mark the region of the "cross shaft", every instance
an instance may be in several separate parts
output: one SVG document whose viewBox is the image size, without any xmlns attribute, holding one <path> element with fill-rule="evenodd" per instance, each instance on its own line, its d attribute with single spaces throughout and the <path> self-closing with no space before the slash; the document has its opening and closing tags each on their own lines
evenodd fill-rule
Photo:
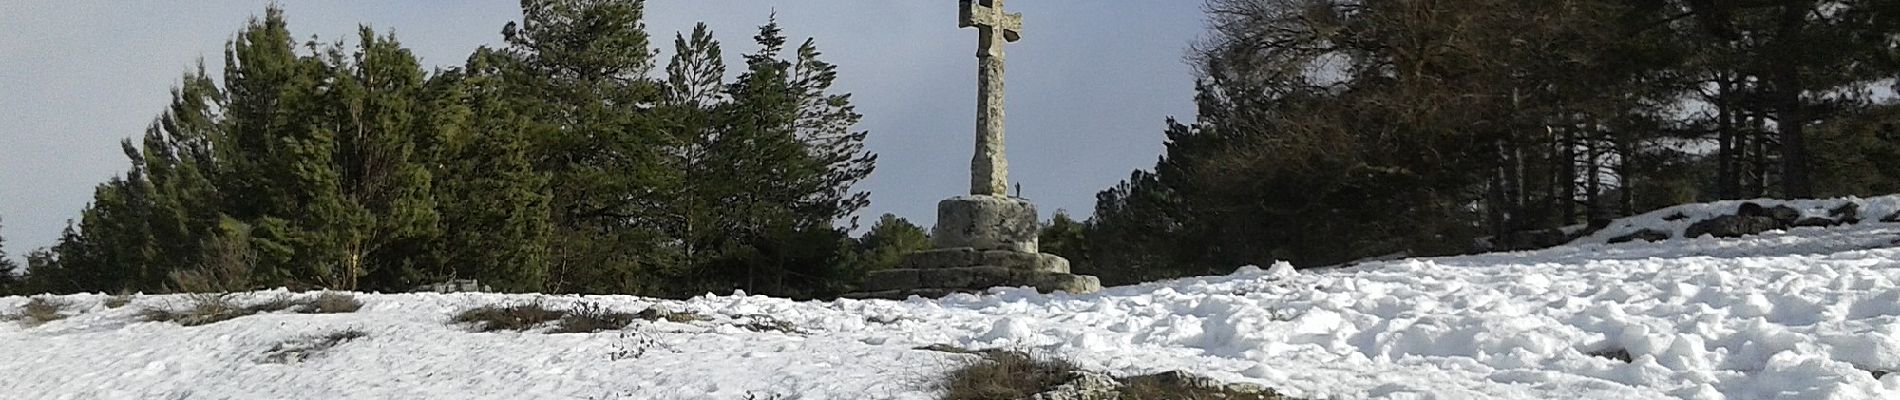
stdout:
<svg viewBox="0 0 1900 400">
<path fill-rule="evenodd" d="M 961 0 L 959 26 L 964 28 L 975 27 L 979 29 L 979 43 L 977 55 L 979 62 L 976 149 L 972 162 L 971 195 L 1003 196 L 1007 194 L 1007 161 L 1004 155 L 1004 43 L 1019 41 L 1023 17 L 1018 13 L 1006 13 L 1003 9 L 1003 0 Z"/>
</svg>

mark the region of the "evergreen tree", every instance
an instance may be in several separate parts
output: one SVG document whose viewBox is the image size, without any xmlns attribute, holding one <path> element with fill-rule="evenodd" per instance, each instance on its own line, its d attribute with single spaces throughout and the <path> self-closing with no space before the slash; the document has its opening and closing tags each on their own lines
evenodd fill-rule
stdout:
<svg viewBox="0 0 1900 400">
<path fill-rule="evenodd" d="M 676 185 L 660 150 L 669 142 L 643 108 L 656 102 L 658 87 L 645 76 L 653 68 L 652 51 L 641 20 L 645 3 L 635 0 L 589 0 L 575 1 L 523 0 L 523 22 L 507 24 L 503 32 L 511 56 L 519 58 L 519 72 L 511 74 L 516 95 L 534 99 L 528 117 L 554 128 L 549 134 L 535 136 L 534 160 L 537 170 L 548 173 L 553 226 L 550 253 L 548 290 L 564 292 L 638 293 L 660 287 L 649 279 L 655 271 L 673 263 L 677 252 L 663 233 L 661 208 L 670 193 L 661 189 Z"/>
<path fill-rule="evenodd" d="M 444 236 L 434 245 L 444 267 L 436 272 L 437 278 L 472 277 L 498 290 L 525 292 L 542 291 L 547 277 L 549 222 L 547 178 L 531 164 L 529 138 L 546 132 L 520 112 L 524 102 L 509 97 L 504 74 L 509 59 L 486 48 L 477 50 L 462 73 L 436 77 L 449 92 L 440 95 L 444 104 L 435 109 L 437 126 L 444 127 L 441 169 L 434 178 Z"/>
<path fill-rule="evenodd" d="M 1039 232 L 1038 239 L 1041 252 L 1061 256 L 1069 260 L 1071 266 L 1091 264 L 1088 259 L 1090 255 L 1089 243 L 1086 236 L 1087 226 L 1082 222 L 1074 219 L 1064 210 L 1057 210 L 1048 223 L 1043 224 Z"/>
<path fill-rule="evenodd" d="M 836 283 L 848 279 L 838 259 L 846 235 L 831 222 L 851 214 L 863 206 L 865 194 L 851 192 L 850 186 L 870 171 L 875 158 L 862 151 L 863 132 L 850 132 L 859 117 L 850 106 L 848 96 L 827 93 L 836 69 L 819 60 L 815 45 L 807 40 L 793 62 L 780 58 L 787 40 L 774 20 L 762 26 L 755 38 L 760 50 L 746 56 L 747 70 L 725 89 L 731 102 L 722 114 L 726 126 L 706 147 L 709 185 L 702 185 L 726 238 L 718 247 L 724 259 L 710 269 L 749 292 L 791 296 L 813 296 L 845 289 Z"/>
<path fill-rule="evenodd" d="M 329 148 L 329 155 L 302 159 L 298 171 L 326 171 L 308 176 L 312 214 L 311 226 L 321 226 L 324 246 L 310 249 L 317 252 L 332 251 L 336 254 L 318 257 L 337 260 L 339 270 L 323 274 L 326 287 L 356 289 L 359 278 L 370 277 L 374 288 L 389 290 L 407 289 L 404 283 L 420 281 L 423 275 L 409 259 L 439 233 L 429 174 L 415 147 L 429 128 L 422 91 L 423 73 L 413 55 L 391 36 L 380 37 L 366 27 L 359 30 L 359 43 L 347 60 L 340 45 L 327 53 L 329 77 L 321 99 L 325 120 L 312 121 L 313 141 L 317 149 Z"/>
<path fill-rule="evenodd" d="M 903 218 L 888 213 L 883 215 L 871 225 L 864 235 L 856 241 L 856 264 L 860 274 L 872 271 L 893 268 L 901 261 L 906 254 L 930 249 L 932 245 L 929 237 L 924 229 Z"/>
<path fill-rule="evenodd" d="M 4 248 L 4 237 L 0 237 L 0 294 L 10 294 L 14 292 L 19 283 L 20 277 L 19 265 L 9 255 Z"/>
<path fill-rule="evenodd" d="M 720 226 L 716 208 L 720 200 L 718 195 L 726 186 L 709 180 L 711 169 L 716 167 L 709 158 L 710 147 L 723 130 L 721 115 L 729 106 L 725 94 L 725 72 L 720 43 L 713 39 L 707 25 L 697 24 L 689 40 L 685 35 L 676 35 L 673 56 L 666 68 L 667 76 L 660 117 L 671 141 L 670 160 L 677 185 L 667 189 L 674 193 L 668 217 L 668 236 L 680 239 L 680 261 L 666 274 L 673 280 L 692 283 L 686 285 L 696 291 L 705 286 L 720 286 L 708 284 L 703 267 L 718 256 L 718 248 L 726 238 Z"/>
</svg>

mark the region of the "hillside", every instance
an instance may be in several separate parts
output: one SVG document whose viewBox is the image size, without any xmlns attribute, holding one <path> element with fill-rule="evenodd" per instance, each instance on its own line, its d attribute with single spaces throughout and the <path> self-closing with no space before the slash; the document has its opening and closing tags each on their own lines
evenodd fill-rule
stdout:
<svg viewBox="0 0 1900 400">
<path fill-rule="evenodd" d="M 945 372 L 970 362 L 975 356 L 917 349 L 939 344 L 968 349 L 1019 349 L 1071 360 L 1083 368 L 1127 375 L 1183 370 L 1231 382 L 1258 383 L 1299 398 L 1456 399 L 1863 399 L 1900 397 L 1900 341 L 1900 249 L 1889 248 L 1900 235 L 1900 225 L 1877 221 L 1896 201 L 1882 198 L 1862 200 L 1861 223 L 1774 231 L 1738 239 L 1699 238 L 1606 244 L 1614 230 L 1659 225 L 1670 209 L 1620 222 L 1576 244 L 1537 251 L 1370 263 L 1324 271 L 1295 272 L 1286 266 L 1115 288 L 1091 295 L 1041 295 L 1022 289 L 997 289 L 984 296 L 959 295 L 940 300 L 799 302 L 758 296 L 710 295 L 678 302 L 631 297 L 476 294 L 358 294 L 362 310 L 339 314 L 265 313 L 199 326 L 143 321 L 144 310 L 188 308 L 195 299 L 183 295 L 139 296 L 114 309 L 109 295 L 52 296 L 69 317 L 40 324 L 0 323 L 0 399 L 216 399 L 457 398 L 484 399 L 932 399 Z M 557 309 L 585 303 L 632 314 L 653 307 L 700 318 L 637 320 L 625 329 L 595 333 L 477 332 L 450 319 L 468 308 L 535 302 Z M 236 304 L 254 304 L 314 296 L 277 291 L 233 295 Z M 337 332 L 358 331 L 361 337 L 332 340 L 328 349 L 299 351 Z M 0 313 L 18 314 L 31 298 L 0 298 Z M 1711 204 L 1682 210 L 1725 210 L 1733 204 Z"/>
</svg>

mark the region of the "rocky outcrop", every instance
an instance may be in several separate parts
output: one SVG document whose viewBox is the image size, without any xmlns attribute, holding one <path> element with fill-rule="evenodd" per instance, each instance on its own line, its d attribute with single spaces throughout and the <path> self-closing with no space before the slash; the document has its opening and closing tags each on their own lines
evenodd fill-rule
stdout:
<svg viewBox="0 0 1900 400">
<path fill-rule="evenodd" d="M 1774 218 L 1763 216 L 1739 215 L 1725 215 L 1697 222 L 1689 226 L 1685 231 L 1684 237 L 1694 238 L 1706 235 L 1721 238 L 1733 238 L 1757 234 L 1771 230 L 1779 229 L 1786 226 Z"/>
<path fill-rule="evenodd" d="M 1690 238 L 1700 237 L 1705 235 L 1720 238 L 1733 238 L 1759 234 L 1767 231 L 1800 227 L 1828 227 L 1859 222 L 1859 205 L 1850 202 L 1829 210 L 1827 217 L 1803 217 L 1799 210 L 1786 206 L 1765 207 L 1753 202 L 1748 202 L 1739 205 L 1735 214 L 1716 217 L 1694 223 L 1685 230 L 1684 236 Z"/>
<path fill-rule="evenodd" d="M 1107 374 L 1089 371 L 1073 372 L 1069 381 L 1031 397 L 1034 400 L 1133 400 L 1154 398 L 1155 392 L 1166 392 L 1166 398 L 1259 400 L 1285 400 L 1288 399 L 1263 386 L 1245 383 L 1225 383 L 1203 376 L 1177 371 L 1117 379 Z"/>
<path fill-rule="evenodd" d="M 1668 232 L 1651 229 L 1640 229 L 1642 230 L 1625 235 L 1614 237 L 1607 240 L 1607 242 L 1612 244 L 1628 242 L 1636 240 L 1642 240 L 1648 242 L 1653 242 L 1670 239 L 1673 236 Z"/>
</svg>

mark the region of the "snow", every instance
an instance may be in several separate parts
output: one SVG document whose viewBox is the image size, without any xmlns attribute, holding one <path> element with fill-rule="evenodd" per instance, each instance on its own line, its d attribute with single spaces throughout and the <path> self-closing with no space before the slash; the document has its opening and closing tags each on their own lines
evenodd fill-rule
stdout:
<svg viewBox="0 0 1900 400">
<path fill-rule="evenodd" d="M 1609 239 L 1630 234 L 1646 229 L 1670 233 L 1672 238 L 1682 238 L 1687 228 L 1694 223 L 1718 216 L 1734 214 L 1741 204 L 1751 202 L 1767 208 L 1787 206 L 1800 211 L 1802 218 L 1813 217 L 1829 218 L 1829 211 L 1848 203 L 1857 203 L 1861 223 L 1878 223 L 1878 219 L 1900 212 L 1900 194 L 1863 199 L 1854 197 L 1830 199 L 1794 200 L 1758 199 L 1752 200 L 1735 200 L 1677 205 L 1614 221 L 1604 229 L 1580 239 L 1575 243 L 1605 243 Z M 1800 229 L 1824 229 L 1820 228 L 1795 228 Z M 1574 232 L 1570 227 L 1565 232 Z"/>
<path fill-rule="evenodd" d="M 361 294 L 363 311 L 332 315 L 263 314 L 197 327 L 139 320 L 141 307 L 185 308 L 186 296 L 139 296 L 127 307 L 107 308 L 105 295 L 55 296 L 73 317 L 36 326 L 0 322 L 0 399 L 330 399 L 431 398 L 504 399 L 787 399 L 935 399 L 940 377 L 975 356 L 916 349 L 937 343 L 973 349 L 1011 348 L 1074 360 L 1081 367 L 1125 375 L 1183 370 L 1227 381 L 1259 383 L 1301 398 L 1444 399 L 1900 399 L 1900 373 L 1876 379 L 1874 371 L 1900 371 L 1900 248 L 1900 225 L 1873 221 L 1900 207 L 1895 197 L 1795 203 L 1807 213 L 1823 213 L 1838 201 L 1861 201 L 1863 223 L 1829 228 L 1800 228 L 1737 239 L 1698 238 L 1604 245 L 1605 231 L 1572 245 L 1536 251 L 1374 262 L 1324 271 L 1294 271 L 1289 264 L 1241 268 L 1232 275 L 1190 278 L 1113 288 L 1089 295 L 1041 295 L 1025 289 L 995 289 L 984 295 L 956 295 L 942 300 L 801 302 L 740 294 L 672 301 L 623 296 L 560 296 L 481 294 Z M 653 306 L 713 316 L 712 321 L 639 322 L 623 331 L 590 334 L 474 333 L 448 322 L 456 312 L 478 306 L 534 301 L 559 306 L 588 302 L 631 313 Z M 265 362 L 273 346 L 352 328 L 368 335 L 290 363 Z M 1613 224 L 1611 229 L 1682 228 L 1662 218 L 1679 210 L 1693 217 L 1733 209 L 1734 203 L 1671 208 Z M 766 319 L 795 325 L 796 332 L 754 332 L 737 325 Z M 273 291 L 237 295 L 241 303 L 312 294 Z M 0 297 L 0 314 L 17 311 L 29 298 Z M 1597 354 L 1628 352 L 1628 362 Z"/>
</svg>

